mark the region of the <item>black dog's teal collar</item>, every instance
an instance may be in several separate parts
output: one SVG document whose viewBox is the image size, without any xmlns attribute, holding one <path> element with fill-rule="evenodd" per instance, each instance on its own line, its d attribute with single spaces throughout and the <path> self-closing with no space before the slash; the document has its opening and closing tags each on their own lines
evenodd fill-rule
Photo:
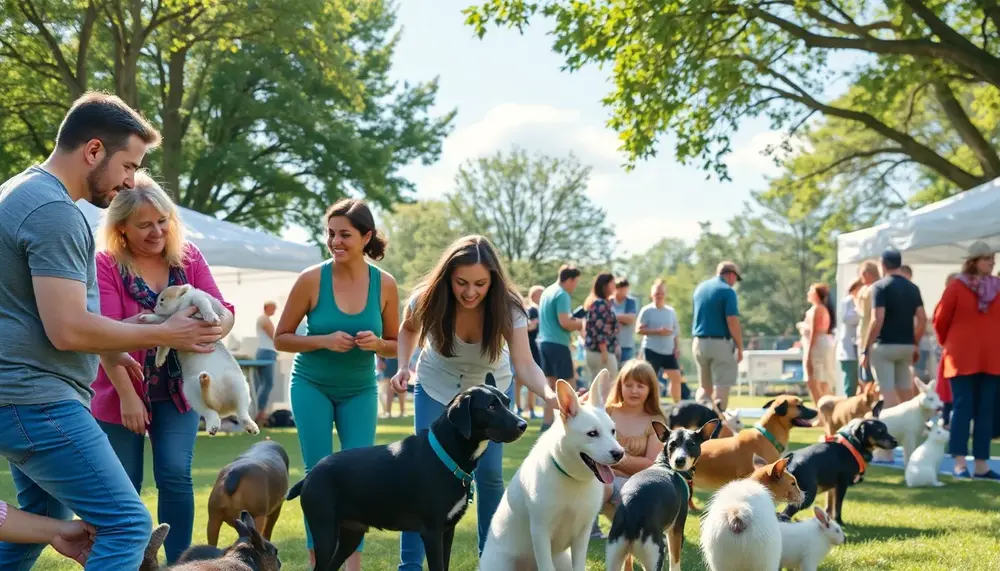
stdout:
<svg viewBox="0 0 1000 571">
<path fill-rule="evenodd" d="M 776 449 L 779 454 L 782 454 L 786 448 L 776 439 L 776 437 L 768 431 L 765 427 L 758 423 L 752 426 L 755 429 L 763 435 Z"/>
<path fill-rule="evenodd" d="M 452 459 L 443 448 L 432 430 L 428 430 L 428 439 L 431 447 L 439 459 L 445 466 L 464 486 L 468 488 L 467 499 L 468 503 L 472 503 L 474 497 L 473 476 L 461 469 Z"/>
</svg>

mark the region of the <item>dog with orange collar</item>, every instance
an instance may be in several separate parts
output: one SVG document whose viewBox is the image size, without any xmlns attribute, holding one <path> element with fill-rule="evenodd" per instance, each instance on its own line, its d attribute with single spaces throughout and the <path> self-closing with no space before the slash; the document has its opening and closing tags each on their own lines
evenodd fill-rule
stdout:
<svg viewBox="0 0 1000 571">
<path fill-rule="evenodd" d="M 827 491 L 827 504 L 826 511 L 838 524 L 842 525 L 842 506 L 848 488 L 861 481 L 875 448 L 893 450 L 898 444 L 882 421 L 874 419 L 855 419 L 824 441 L 796 451 L 787 468 L 796 478 L 806 497 L 800 506 L 787 506 L 780 517 L 788 522 L 795 513 L 809 508 L 819 493 Z"/>
</svg>

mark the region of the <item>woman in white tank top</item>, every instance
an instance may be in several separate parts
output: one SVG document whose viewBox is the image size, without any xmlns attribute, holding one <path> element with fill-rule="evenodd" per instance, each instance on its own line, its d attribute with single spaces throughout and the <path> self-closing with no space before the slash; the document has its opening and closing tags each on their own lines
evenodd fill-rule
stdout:
<svg viewBox="0 0 1000 571">
<path fill-rule="evenodd" d="M 799 327 L 802 336 L 803 364 L 807 386 L 814 403 L 818 402 L 821 397 L 832 393 L 831 388 L 837 376 L 836 343 L 834 335 L 834 315 L 830 308 L 830 290 L 826 284 L 819 283 L 811 286 L 808 291 L 807 298 L 811 305 Z"/>
</svg>

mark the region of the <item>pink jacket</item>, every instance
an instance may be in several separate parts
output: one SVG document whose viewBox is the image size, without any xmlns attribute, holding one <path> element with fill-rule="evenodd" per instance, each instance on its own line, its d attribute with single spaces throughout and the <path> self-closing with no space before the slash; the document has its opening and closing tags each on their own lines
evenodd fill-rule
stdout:
<svg viewBox="0 0 1000 571">
<path fill-rule="evenodd" d="M 142 308 L 126 291 L 117 264 L 111 255 L 106 252 L 100 252 L 96 255 L 97 279 L 99 284 L 101 312 L 103 316 L 117 320 L 123 320 L 140 313 Z M 122 424 L 120 399 L 104 368 L 100 367 L 95 381 L 92 386 L 95 392 L 91 405 L 92 415 L 102 422 Z M 199 249 L 189 241 L 186 245 L 186 256 L 184 268 L 188 281 L 193 287 L 203 290 L 220 300 L 230 311 L 234 311 L 234 307 L 223 299 L 207 263 Z M 139 396 L 143 397 L 145 393 L 145 385 L 132 379 L 133 386 Z M 130 355 L 141 364 L 144 356 L 142 352 L 135 352 Z M 185 412 L 190 408 L 187 402 L 182 402 L 177 404 Z"/>
</svg>

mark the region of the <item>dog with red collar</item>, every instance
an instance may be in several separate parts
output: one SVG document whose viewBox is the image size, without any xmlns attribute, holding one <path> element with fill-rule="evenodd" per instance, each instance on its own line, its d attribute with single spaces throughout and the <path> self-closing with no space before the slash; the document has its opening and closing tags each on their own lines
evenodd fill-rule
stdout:
<svg viewBox="0 0 1000 571">
<path fill-rule="evenodd" d="M 798 506 L 786 506 L 781 518 L 788 522 L 795 513 L 809 508 L 819 493 L 827 491 L 827 504 L 826 511 L 838 524 L 843 525 L 842 516 L 843 501 L 848 488 L 861 481 L 872 456 L 872 450 L 878 449 L 894 450 L 898 445 L 883 422 L 875 419 L 855 419 L 824 441 L 796 451 L 787 468 L 796 478 L 805 495 L 803 503 Z"/>
</svg>

